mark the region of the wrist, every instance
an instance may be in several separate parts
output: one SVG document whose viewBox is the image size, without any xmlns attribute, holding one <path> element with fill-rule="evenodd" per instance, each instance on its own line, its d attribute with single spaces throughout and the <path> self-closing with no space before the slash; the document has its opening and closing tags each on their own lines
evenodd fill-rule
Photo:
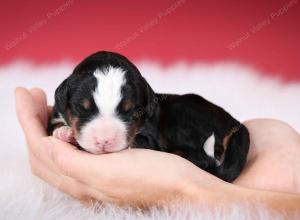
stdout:
<svg viewBox="0 0 300 220">
<path fill-rule="evenodd" d="M 186 173 L 182 178 L 183 180 L 178 185 L 180 189 L 181 201 L 184 200 L 192 205 L 197 206 L 210 207 L 215 208 L 219 206 L 223 208 L 229 207 L 235 204 L 246 205 L 245 207 L 249 208 L 249 205 L 254 207 L 258 206 L 259 207 L 263 206 L 272 213 L 284 213 L 288 216 L 300 215 L 299 209 L 300 205 L 300 196 L 297 194 L 291 194 L 251 189 L 242 187 L 225 182 L 199 169 L 188 169 L 191 171 Z"/>
<path fill-rule="evenodd" d="M 215 208 L 215 207 L 219 206 L 223 208 L 229 207 L 235 204 L 246 205 L 249 209 L 252 205 L 254 209 L 257 206 L 261 207 L 262 204 L 271 213 L 284 213 L 288 216 L 300 215 L 299 206 L 300 208 L 300 196 L 297 194 L 292 194 L 251 189 L 246 188 L 222 181 L 213 176 L 210 177 L 213 178 L 217 181 L 207 181 L 206 185 L 203 184 L 203 179 L 208 180 L 207 176 L 204 178 L 200 176 L 192 178 L 188 183 L 184 189 L 184 195 L 187 200 L 192 204 L 196 206 L 202 205 Z"/>
<path fill-rule="evenodd" d="M 252 190 L 235 185 L 224 181 L 202 170 L 197 167 L 192 168 L 194 169 L 189 168 L 184 177 L 180 184 L 180 188 L 182 189 L 182 198 L 191 203 L 197 205 L 213 206 L 214 207 L 219 205 L 223 207 L 238 203 L 248 203 L 249 199 L 253 201 L 256 196 L 257 195 L 252 192 L 257 190 Z"/>
<path fill-rule="evenodd" d="M 223 206 L 231 202 L 237 201 L 241 198 L 238 195 L 241 188 L 226 182 L 225 182 L 210 174 L 202 170 L 197 167 L 194 169 L 190 169 L 187 173 L 186 171 L 184 176 L 178 185 L 181 190 L 181 198 L 192 204 L 197 205 L 201 205 L 203 204 L 211 206 L 221 205 Z"/>
</svg>

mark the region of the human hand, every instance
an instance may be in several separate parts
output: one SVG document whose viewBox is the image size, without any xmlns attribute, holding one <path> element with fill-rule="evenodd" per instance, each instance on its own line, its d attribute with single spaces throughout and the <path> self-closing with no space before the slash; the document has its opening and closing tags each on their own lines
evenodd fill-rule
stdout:
<svg viewBox="0 0 300 220">
<path fill-rule="evenodd" d="M 18 118 L 25 135 L 28 149 L 29 160 L 33 174 L 39 177 L 51 185 L 68 194 L 82 201 L 88 201 L 92 199 L 88 193 L 89 189 L 83 184 L 65 175 L 61 174 L 56 164 L 49 157 L 46 150 L 43 147 L 42 137 L 47 137 L 46 128 L 48 123 L 48 119 L 53 108 L 47 106 L 47 102 L 45 94 L 41 89 L 33 89 L 29 90 L 22 88 L 17 88 L 15 92 L 16 94 L 16 109 Z"/>
<path fill-rule="evenodd" d="M 250 145 L 248 159 L 247 163 L 242 173 L 233 183 L 251 188 L 268 190 L 293 193 L 300 193 L 300 163 L 299 159 L 300 155 L 300 134 L 290 126 L 284 122 L 272 119 L 256 119 L 254 120 L 247 121 L 243 124 L 248 128 L 250 135 Z"/>
<path fill-rule="evenodd" d="M 68 194 L 81 200 L 87 200 L 94 199 L 102 201 L 136 206 L 156 204 L 177 198 L 181 200 L 185 199 L 189 201 L 197 200 L 197 202 L 202 202 L 208 203 L 215 200 L 219 196 L 218 192 L 225 193 L 218 190 L 216 192 L 216 187 L 226 189 L 229 184 L 225 183 L 213 176 L 201 170 L 188 161 L 176 155 L 155 151 L 143 149 L 130 149 L 115 153 L 100 155 L 93 155 L 77 149 L 72 145 L 52 137 L 47 137 L 46 130 L 47 123 L 50 111 L 47 107 L 46 97 L 43 91 L 39 89 L 33 89 L 29 91 L 23 88 L 16 89 L 16 102 L 18 118 L 23 129 L 27 142 L 30 162 L 33 173 L 55 187 Z"/>
</svg>

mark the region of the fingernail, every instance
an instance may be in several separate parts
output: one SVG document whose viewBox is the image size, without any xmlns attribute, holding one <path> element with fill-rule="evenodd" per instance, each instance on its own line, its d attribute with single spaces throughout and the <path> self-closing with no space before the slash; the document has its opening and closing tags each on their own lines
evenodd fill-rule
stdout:
<svg viewBox="0 0 300 220">
<path fill-rule="evenodd" d="M 53 147 L 53 143 L 52 142 L 48 137 L 44 137 L 43 139 L 42 137 L 43 147 L 45 148 L 46 152 L 49 156 L 50 158 L 51 156 Z"/>
</svg>

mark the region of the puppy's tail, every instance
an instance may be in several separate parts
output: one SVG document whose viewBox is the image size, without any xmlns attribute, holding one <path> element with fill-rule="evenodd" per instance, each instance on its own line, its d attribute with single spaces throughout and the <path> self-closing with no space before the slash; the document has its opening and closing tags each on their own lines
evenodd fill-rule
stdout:
<svg viewBox="0 0 300 220">
<path fill-rule="evenodd" d="M 227 140 L 224 140 L 228 143 L 224 144 L 227 146 L 224 152 L 222 160 L 215 170 L 215 175 L 228 182 L 232 182 L 241 172 L 247 160 L 247 156 L 249 148 L 250 141 L 249 137 L 249 133 L 246 127 L 242 124 L 240 124 L 239 128 L 234 131 L 229 135 Z"/>
</svg>

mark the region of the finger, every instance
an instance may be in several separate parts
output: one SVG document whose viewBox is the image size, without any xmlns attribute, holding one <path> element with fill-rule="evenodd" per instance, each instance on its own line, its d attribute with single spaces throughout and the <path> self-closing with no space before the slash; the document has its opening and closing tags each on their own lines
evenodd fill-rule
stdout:
<svg viewBox="0 0 300 220">
<path fill-rule="evenodd" d="M 56 173 L 51 170 L 42 163 L 30 152 L 29 153 L 29 160 L 31 168 L 32 173 L 36 176 L 40 178 L 48 183 L 53 186 L 57 188 L 59 188 L 60 182 L 61 181 L 60 178 L 59 174 Z"/>
<path fill-rule="evenodd" d="M 32 171 L 34 174 L 47 182 L 51 185 L 68 194 L 78 199 L 83 200 L 91 200 L 89 191 L 93 190 L 69 177 L 61 175 L 61 174 L 49 158 L 41 146 L 41 137 L 47 136 L 44 128 L 46 123 L 42 124 L 41 121 L 47 121 L 40 115 L 41 111 L 50 112 L 48 111 L 52 109 L 46 106 L 46 97 L 44 93 L 39 89 L 33 89 L 30 91 L 24 88 L 16 88 L 16 105 L 18 118 L 24 131 L 25 135 L 29 148 L 29 154 Z"/>
<path fill-rule="evenodd" d="M 19 120 L 24 132 L 26 140 L 29 153 L 33 154 L 37 158 L 46 166 L 51 170 L 58 173 L 58 170 L 53 163 L 49 158 L 46 153 L 42 147 L 41 140 L 42 137 L 47 136 L 45 129 L 38 116 L 38 113 L 36 109 L 36 104 L 33 100 L 33 96 L 31 94 L 27 89 L 21 88 L 16 88 L 16 102 L 17 112 Z"/>
<path fill-rule="evenodd" d="M 84 183 L 90 183 L 91 179 L 92 179 L 96 176 L 101 179 L 101 175 L 100 171 L 102 170 L 101 166 L 102 158 L 106 155 L 93 155 L 83 151 L 79 150 L 74 146 L 68 143 L 59 140 L 53 137 L 47 137 L 43 139 L 43 146 L 48 153 L 49 156 L 56 166 L 64 175 L 72 177 Z M 99 173 L 95 174 L 95 169 L 92 168 L 98 166 Z"/>
<path fill-rule="evenodd" d="M 49 106 L 48 104 L 47 109 L 48 116 L 51 115 L 51 114 L 53 110 L 53 106 Z"/>
<path fill-rule="evenodd" d="M 29 116 L 30 117 L 32 117 L 32 113 L 31 111 L 32 105 L 31 107 L 32 102 L 32 98 L 28 90 L 22 87 L 17 87 L 15 90 L 15 94 L 16 110 L 19 122 L 23 125 L 23 121 Z"/>
<path fill-rule="evenodd" d="M 85 185 L 69 177 L 58 174 L 53 172 L 41 163 L 33 154 L 29 154 L 31 168 L 34 175 L 40 178 L 45 181 L 50 185 L 67 194 L 70 195 L 75 198 L 80 200 L 85 201 L 91 200 L 91 192 L 90 194 L 91 189 Z"/>
<path fill-rule="evenodd" d="M 37 114 L 42 122 L 44 127 L 47 127 L 48 123 L 48 112 L 47 99 L 46 95 L 44 91 L 38 88 L 34 88 L 30 90 L 30 94 L 31 94 L 36 105 L 36 108 L 40 110 L 37 113 Z"/>
<path fill-rule="evenodd" d="M 46 100 L 45 99 L 45 95 L 42 91 L 42 90 L 36 88 L 31 90 L 30 91 L 26 89 L 21 87 L 17 87 L 15 91 L 16 99 L 16 105 L 18 113 L 22 112 L 24 114 L 18 114 L 19 117 L 20 115 L 20 119 L 25 119 L 25 117 L 34 117 L 38 116 L 41 111 L 39 111 L 42 104 L 44 104 Z"/>
<path fill-rule="evenodd" d="M 33 97 L 27 89 L 23 88 L 17 88 L 15 92 L 16 98 L 16 108 L 19 121 L 24 132 L 27 143 L 27 145 L 30 151 L 34 153 L 36 157 L 39 157 L 39 155 L 43 155 L 43 153 L 40 148 L 41 144 L 41 138 L 45 136 L 47 136 L 45 129 L 38 116 L 38 109 L 36 108 L 36 104 L 34 101 Z"/>
<path fill-rule="evenodd" d="M 63 176 L 67 179 L 73 180 L 78 183 L 78 186 L 73 188 L 68 186 L 70 185 L 66 182 L 61 182 L 59 188 L 63 191 L 67 191 L 71 194 L 77 195 L 79 193 L 75 190 L 79 187 L 83 187 L 86 196 L 82 199 L 91 201 L 91 198 L 99 201 L 108 202 L 117 202 L 116 199 L 109 196 L 102 192 L 95 188 L 93 183 L 101 181 L 103 179 L 99 173 L 95 173 L 94 164 L 95 155 L 90 154 L 79 150 L 74 146 L 68 143 L 59 140 L 53 137 L 46 137 L 48 138 L 43 138 L 44 146 L 47 151 L 51 159 L 55 164 L 58 168 Z M 96 165 L 100 173 L 101 169 L 98 166 L 99 164 Z M 97 162 L 101 162 L 101 159 L 97 158 Z M 100 186 L 97 188 L 101 188 Z"/>
<path fill-rule="evenodd" d="M 39 109 L 37 108 L 33 98 L 28 90 L 24 88 L 17 88 L 15 92 L 16 100 L 16 109 L 18 118 L 21 125 L 24 131 L 27 141 L 31 141 L 37 138 L 42 138 L 40 137 L 46 136 L 46 132 L 38 116 L 39 112 Z"/>
</svg>

